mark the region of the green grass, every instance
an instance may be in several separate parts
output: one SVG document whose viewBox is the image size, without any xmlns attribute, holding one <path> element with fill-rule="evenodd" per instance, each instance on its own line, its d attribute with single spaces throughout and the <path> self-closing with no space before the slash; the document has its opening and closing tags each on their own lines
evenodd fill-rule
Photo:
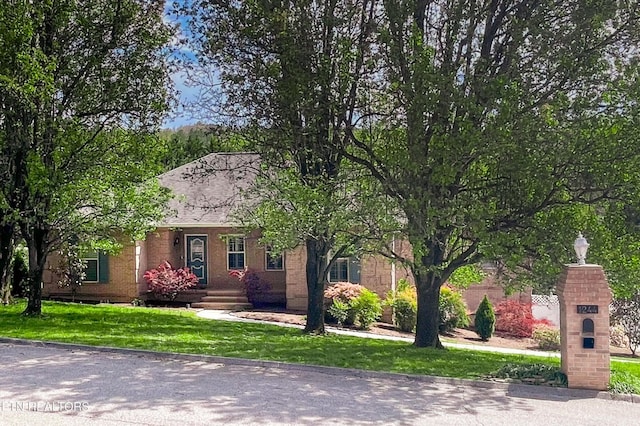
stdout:
<svg viewBox="0 0 640 426">
<path fill-rule="evenodd" d="M 413 374 L 475 379 L 493 375 L 506 363 L 527 365 L 542 364 L 559 367 L 559 359 L 553 358 L 501 354 L 477 351 L 450 349 L 445 351 L 413 347 L 409 343 L 337 335 L 311 336 L 304 335 L 297 329 L 269 325 L 201 319 L 188 311 L 102 305 L 84 305 L 50 302 L 43 302 L 43 317 L 24 317 L 20 315 L 25 306 L 22 302 L 0 308 L 0 336 L 10 337 L 158 351 L 246 358 Z M 613 362 L 614 376 L 621 384 L 620 389 L 628 387 L 628 383 L 637 383 L 631 388 L 640 393 L 640 363 Z"/>
</svg>

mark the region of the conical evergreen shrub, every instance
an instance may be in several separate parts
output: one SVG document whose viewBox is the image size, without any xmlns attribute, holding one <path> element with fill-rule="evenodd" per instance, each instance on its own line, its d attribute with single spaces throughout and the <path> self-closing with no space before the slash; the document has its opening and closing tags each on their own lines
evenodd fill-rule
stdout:
<svg viewBox="0 0 640 426">
<path fill-rule="evenodd" d="M 475 330 L 478 335 L 483 341 L 487 341 L 494 333 L 496 320 L 493 307 L 486 295 L 485 295 L 478 308 L 475 315 Z"/>
</svg>

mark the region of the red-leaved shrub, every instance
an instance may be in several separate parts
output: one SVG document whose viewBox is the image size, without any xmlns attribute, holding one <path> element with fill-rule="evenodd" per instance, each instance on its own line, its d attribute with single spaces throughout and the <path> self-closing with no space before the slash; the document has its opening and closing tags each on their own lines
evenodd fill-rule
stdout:
<svg viewBox="0 0 640 426">
<path fill-rule="evenodd" d="M 249 302 L 255 306 L 260 295 L 271 290 L 271 284 L 267 281 L 259 276 L 256 272 L 246 266 L 243 270 L 232 270 L 228 272 L 229 275 L 238 279 L 244 286 L 245 293 Z"/>
<path fill-rule="evenodd" d="M 198 284 L 198 278 L 187 268 L 174 269 L 168 261 L 165 261 L 156 268 L 146 271 L 143 276 L 147 283 L 148 287 L 148 292 L 158 297 L 163 297 L 173 301 L 180 292 L 193 288 Z"/>
<path fill-rule="evenodd" d="M 532 337 L 533 330 L 535 325 L 544 325 L 553 326 L 547 319 L 537 320 L 533 317 L 531 304 L 521 303 L 514 300 L 506 300 L 497 304 L 495 308 L 496 320 L 495 330 L 503 334 L 514 337 L 524 338 L 528 338 Z"/>
</svg>

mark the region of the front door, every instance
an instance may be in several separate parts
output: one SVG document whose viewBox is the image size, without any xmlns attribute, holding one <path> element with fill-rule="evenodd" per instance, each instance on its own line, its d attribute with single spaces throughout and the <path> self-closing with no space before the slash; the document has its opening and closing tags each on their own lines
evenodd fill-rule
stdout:
<svg viewBox="0 0 640 426">
<path fill-rule="evenodd" d="M 192 273 L 198 277 L 200 287 L 206 287 L 207 283 L 207 236 L 197 236 L 186 236 L 186 266 L 190 269 Z"/>
</svg>

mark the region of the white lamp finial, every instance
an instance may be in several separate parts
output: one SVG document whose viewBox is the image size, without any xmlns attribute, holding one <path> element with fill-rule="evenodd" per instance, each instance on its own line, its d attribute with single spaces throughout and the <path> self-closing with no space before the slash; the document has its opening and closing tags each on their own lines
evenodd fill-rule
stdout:
<svg viewBox="0 0 640 426">
<path fill-rule="evenodd" d="M 574 248 L 577 258 L 577 265 L 585 265 L 587 251 L 590 245 L 587 241 L 583 236 L 581 232 L 579 232 L 578 236 L 574 243 Z"/>
</svg>

